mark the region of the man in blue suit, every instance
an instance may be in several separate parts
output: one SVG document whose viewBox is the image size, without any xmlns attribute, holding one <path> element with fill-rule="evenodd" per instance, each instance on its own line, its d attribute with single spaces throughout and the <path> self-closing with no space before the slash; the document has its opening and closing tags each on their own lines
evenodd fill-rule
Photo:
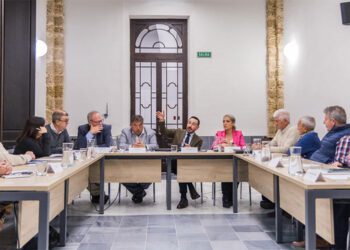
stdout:
<svg viewBox="0 0 350 250">
<path fill-rule="evenodd" d="M 92 140 L 90 139 L 95 139 L 95 142 L 96 146 L 101 147 L 108 147 L 110 146 L 111 134 L 111 125 L 108 125 L 103 123 L 103 119 L 100 113 L 96 111 L 90 111 L 87 116 L 88 124 L 86 124 L 79 126 L 78 130 L 78 134 L 77 138 L 76 147 L 78 149 L 87 147 L 87 141 Z"/>
<path fill-rule="evenodd" d="M 79 126 L 77 139 L 75 147 L 76 149 L 85 148 L 87 147 L 87 142 L 95 138 L 95 145 L 99 147 L 109 147 L 111 138 L 111 125 L 103 124 L 103 119 L 100 113 L 96 111 L 90 111 L 87 116 L 88 124 L 86 124 Z M 99 184 L 95 183 L 91 183 L 89 188 L 92 197 L 91 200 L 94 204 L 99 202 Z M 109 199 L 108 195 L 105 195 L 105 204 Z"/>
</svg>

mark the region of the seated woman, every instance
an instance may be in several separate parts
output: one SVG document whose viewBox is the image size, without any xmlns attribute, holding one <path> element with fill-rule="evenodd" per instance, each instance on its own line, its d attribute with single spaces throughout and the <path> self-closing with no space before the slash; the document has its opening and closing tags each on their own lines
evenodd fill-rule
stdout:
<svg viewBox="0 0 350 250">
<path fill-rule="evenodd" d="M 226 114 L 223 118 L 223 124 L 224 130 L 222 131 L 217 131 L 215 139 L 211 147 L 213 149 L 219 147 L 231 146 L 235 146 L 244 147 L 245 143 L 243 135 L 241 131 L 237 130 L 236 131 L 235 122 L 235 118 L 234 116 L 230 114 Z M 223 199 L 222 197 L 223 205 L 223 207 L 227 208 L 231 207 L 233 203 L 232 200 L 232 183 L 228 182 L 224 182 L 221 184 L 222 188 Z"/>
<path fill-rule="evenodd" d="M 320 141 L 317 133 L 313 131 L 315 127 L 315 120 L 313 117 L 309 116 L 304 116 L 299 119 L 298 123 L 297 128 L 300 134 L 300 138 L 299 139 L 294 146 L 300 146 L 301 148 L 301 156 L 304 158 L 309 159 L 314 152 L 320 148 L 321 141 L 320 143 Z"/>
<path fill-rule="evenodd" d="M 45 122 L 44 118 L 40 117 L 34 117 L 27 119 L 25 126 L 21 134 L 17 139 L 17 143 L 15 147 L 14 154 L 24 154 L 28 151 L 32 151 L 36 157 L 42 157 L 50 155 L 50 138 L 45 127 Z"/>
</svg>

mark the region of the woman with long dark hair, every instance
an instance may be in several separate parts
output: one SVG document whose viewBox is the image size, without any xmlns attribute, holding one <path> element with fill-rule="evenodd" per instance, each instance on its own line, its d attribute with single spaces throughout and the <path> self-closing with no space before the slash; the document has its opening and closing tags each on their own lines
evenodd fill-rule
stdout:
<svg viewBox="0 0 350 250">
<path fill-rule="evenodd" d="M 17 143 L 13 154 L 23 154 L 28 151 L 32 151 L 36 157 L 42 157 L 50 155 L 50 138 L 45 127 L 45 118 L 39 117 L 34 116 L 27 119 L 25 126 L 21 134 L 17 139 Z"/>
</svg>

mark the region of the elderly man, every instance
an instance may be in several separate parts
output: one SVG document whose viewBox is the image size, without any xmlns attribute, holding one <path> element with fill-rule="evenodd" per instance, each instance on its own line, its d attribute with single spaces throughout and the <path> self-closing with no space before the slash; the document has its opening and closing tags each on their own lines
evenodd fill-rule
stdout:
<svg viewBox="0 0 350 250">
<path fill-rule="evenodd" d="M 144 121 L 142 115 L 134 115 L 131 119 L 130 127 L 122 130 L 120 138 L 120 146 L 128 145 L 135 148 L 145 148 L 149 150 L 154 150 L 158 148 L 158 146 L 155 131 L 149 128 L 143 126 Z M 133 203 L 141 203 L 146 195 L 145 189 L 147 189 L 150 185 L 150 183 L 126 183 L 122 184 L 133 194 L 132 199 Z"/>
<path fill-rule="evenodd" d="M 195 133 L 198 129 L 201 121 L 197 117 L 193 116 L 190 117 L 187 122 L 186 130 L 182 129 L 166 129 L 165 124 L 165 116 L 163 112 L 158 111 L 156 114 L 159 122 L 160 131 L 161 135 L 166 136 L 174 137 L 172 144 L 177 145 L 180 147 L 196 147 L 201 148 L 203 142 L 201 138 Z M 178 209 L 182 209 L 188 207 L 187 192 L 187 186 L 189 190 L 192 199 L 198 199 L 200 196 L 196 191 L 192 183 L 179 183 L 179 185 L 181 196 L 180 202 L 177 206 Z"/>
<path fill-rule="evenodd" d="M 270 143 L 271 152 L 278 153 L 288 153 L 290 147 L 294 145 L 298 141 L 299 137 L 298 131 L 296 127 L 290 125 L 290 115 L 288 111 L 284 109 L 279 109 L 274 112 L 273 116 L 277 129 L 278 129 L 274 137 Z M 265 209 L 274 209 L 274 204 L 266 198 L 267 197 L 262 196 L 262 201 L 260 202 L 260 206 Z M 252 145 L 254 149 L 257 145 Z"/>
<path fill-rule="evenodd" d="M 324 109 L 324 124 L 328 132 L 323 138 L 321 142 L 321 147 L 316 151 L 312 155 L 310 159 L 318 162 L 325 163 L 331 163 L 335 160 L 337 143 L 340 145 L 338 141 L 345 136 L 350 136 L 350 124 L 346 124 L 347 120 L 347 116 L 345 111 L 342 107 L 338 106 L 331 106 Z M 348 229 L 348 220 L 350 216 L 350 200 L 338 200 L 334 199 L 333 202 L 335 241 L 335 249 L 346 249 L 346 241 Z"/>
<path fill-rule="evenodd" d="M 0 144 L 0 161 L 6 161 L 10 163 L 12 165 L 21 165 L 26 164 L 30 161 L 36 158 L 32 151 L 28 151 L 24 154 L 18 155 L 9 154 L 9 152 L 5 149 L 1 143 Z"/>
<path fill-rule="evenodd" d="M 276 126 L 278 130 L 270 143 L 271 148 L 271 152 L 280 153 L 287 153 L 290 147 L 294 145 L 297 141 L 299 139 L 299 135 L 298 131 L 296 127 L 290 125 L 290 116 L 289 112 L 283 109 L 278 109 L 280 110 L 275 111 L 273 115 L 273 117 L 275 121 Z"/>
<path fill-rule="evenodd" d="M 76 149 L 85 148 L 87 147 L 87 142 L 93 139 L 95 140 L 95 145 L 101 147 L 109 147 L 111 139 L 111 125 L 103 124 L 103 119 L 100 113 L 96 111 L 92 111 L 88 113 L 87 118 L 88 123 L 83 125 L 79 126 L 77 139 L 75 147 Z M 91 200 L 94 204 L 99 202 L 99 184 L 95 183 L 91 183 L 89 188 L 92 196 Z M 105 195 L 105 203 L 108 201 L 109 197 L 108 195 Z"/>
<path fill-rule="evenodd" d="M 62 110 L 55 110 L 52 114 L 52 123 L 45 126 L 47 130 L 47 132 L 50 137 L 50 143 L 51 153 L 53 154 L 62 153 L 62 144 L 65 143 L 70 142 L 70 138 L 68 132 L 66 128 L 68 124 L 69 120 L 69 118 L 68 113 Z"/>
<path fill-rule="evenodd" d="M 308 116 L 304 116 L 299 119 L 297 128 L 299 132 L 300 136 L 300 139 L 296 142 L 295 146 L 301 147 L 301 154 L 303 158 L 309 159 L 314 152 L 320 148 L 320 141 L 318 135 L 314 130 L 316 125 L 314 117 Z"/>
</svg>

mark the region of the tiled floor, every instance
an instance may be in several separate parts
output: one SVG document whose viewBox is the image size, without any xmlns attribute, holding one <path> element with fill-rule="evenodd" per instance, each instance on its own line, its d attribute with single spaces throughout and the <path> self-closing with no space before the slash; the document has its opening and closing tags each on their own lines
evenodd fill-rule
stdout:
<svg viewBox="0 0 350 250">
<path fill-rule="evenodd" d="M 217 191 L 217 205 L 213 206 L 211 192 L 212 188 L 211 184 L 204 184 L 204 204 L 190 200 L 190 206 L 182 210 L 175 209 L 178 201 L 178 186 L 173 180 L 172 203 L 173 210 L 169 211 L 165 207 L 165 182 L 156 185 L 156 202 L 153 203 L 151 186 L 147 192 L 149 193 L 142 204 L 136 205 L 130 201 L 130 194 L 126 198 L 124 188 L 122 192 L 122 199 L 120 204 L 113 203 L 104 215 L 99 215 L 89 201 L 89 195 L 86 191 L 69 208 L 68 229 L 69 234 L 66 247 L 54 249 L 80 250 L 91 249 L 97 250 L 110 249 L 126 249 L 130 250 L 147 249 L 161 250 L 184 249 L 195 250 L 218 249 L 222 250 L 231 249 L 265 249 L 291 249 L 290 243 L 276 244 L 274 240 L 274 218 L 269 216 L 266 211 L 259 208 L 260 195 L 253 190 L 252 194 L 252 206 L 249 206 L 248 191 L 248 184 L 243 184 L 243 196 L 239 203 L 239 214 L 233 214 L 231 209 L 222 208 L 220 190 Z M 0 234 L 0 249 L 13 249 L 14 236 L 10 232 L 10 226 Z M 294 240 L 294 229 L 289 219 L 284 220 L 284 241 L 289 242 Z M 112 197 L 116 195 L 117 184 L 113 184 L 112 189 Z M 221 186 L 217 184 L 217 190 Z"/>
</svg>

